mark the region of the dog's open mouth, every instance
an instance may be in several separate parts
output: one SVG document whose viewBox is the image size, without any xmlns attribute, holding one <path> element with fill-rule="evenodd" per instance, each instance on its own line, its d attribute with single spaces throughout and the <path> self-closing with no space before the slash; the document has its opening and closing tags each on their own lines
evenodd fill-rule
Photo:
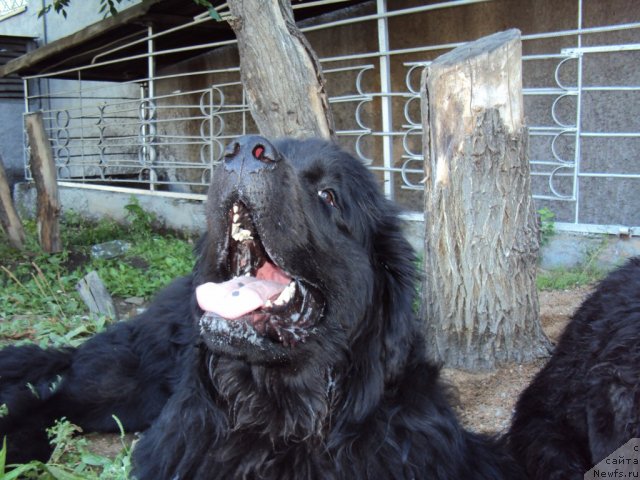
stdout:
<svg viewBox="0 0 640 480">
<path fill-rule="evenodd" d="M 291 347 L 306 340 L 321 316 L 324 308 L 324 302 L 318 290 L 302 279 L 291 276 L 271 260 L 262 243 L 249 211 L 241 202 L 235 202 L 229 212 L 229 244 L 227 260 L 231 279 L 218 283 L 206 283 L 196 287 L 196 295 L 199 306 L 205 312 L 199 322 L 205 340 L 212 334 L 219 341 L 220 337 L 233 338 L 258 344 L 266 339 Z"/>
</svg>

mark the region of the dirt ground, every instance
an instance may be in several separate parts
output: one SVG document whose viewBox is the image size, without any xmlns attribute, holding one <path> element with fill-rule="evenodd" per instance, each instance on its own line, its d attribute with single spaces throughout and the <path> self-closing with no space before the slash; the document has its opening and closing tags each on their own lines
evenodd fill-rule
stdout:
<svg viewBox="0 0 640 480">
<path fill-rule="evenodd" d="M 509 364 L 489 373 L 471 373 L 449 369 L 443 370 L 443 378 L 456 388 L 460 402 L 458 409 L 461 421 L 468 428 L 475 431 L 495 433 L 504 431 L 508 427 L 518 395 L 525 388 L 536 373 L 544 365 L 545 359 L 526 364 Z M 542 324 L 545 332 L 553 343 L 557 341 L 572 314 L 591 290 L 587 286 L 571 290 L 540 292 L 540 310 Z M 118 435 L 88 434 L 94 451 L 109 456 L 115 456 L 121 448 L 122 444 Z M 135 312 L 136 302 L 129 302 L 129 311 L 122 316 Z M 134 439 L 134 435 L 127 435 L 128 442 Z M 119 310 L 127 309 L 124 301 Z"/>
<path fill-rule="evenodd" d="M 527 364 L 509 364 L 489 373 L 471 373 L 448 369 L 443 370 L 443 377 L 456 387 L 460 399 L 459 416 L 464 425 L 471 430 L 490 433 L 501 432 L 508 428 L 515 404 L 520 393 L 545 363 L 544 358 Z M 571 316 L 590 291 L 588 286 L 571 290 L 540 292 L 540 313 L 543 329 L 551 341 L 555 344 Z"/>
</svg>

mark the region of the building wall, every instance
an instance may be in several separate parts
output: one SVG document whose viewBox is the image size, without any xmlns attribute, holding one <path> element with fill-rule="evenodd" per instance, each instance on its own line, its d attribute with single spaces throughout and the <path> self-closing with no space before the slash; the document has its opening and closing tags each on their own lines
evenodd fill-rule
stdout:
<svg viewBox="0 0 640 480">
<path fill-rule="evenodd" d="M 24 109 L 24 102 L 19 99 L 0 99 L 0 153 L 10 184 L 12 184 L 24 178 L 23 137 L 23 125 L 22 121 Z"/>
<path fill-rule="evenodd" d="M 104 16 L 99 11 L 99 0 L 73 0 L 67 10 L 67 18 L 52 11 L 38 19 L 38 14 L 43 7 L 50 2 L 46 0 L 27 0 L 25 12 L 0 20 L 0 35 L 8 35 L 29 36 L 36 39 L 40 46 L 76 32 L 85 27 L 101 20 Z M 120 10 L 141 2 L 142 0 L 123 0 L 119 7 Z"/>
<path fill-rule="evenodd" d="M 447 45 L 474 40 L 482 36 L 510 28 L 520 28 L 524 39 L 523 55 L 559 54 L 563 49 L 577 47 L 577 35 L 562 35 L 549 38 L 527 39 L 529 35 L 577 29 L 578 25 L 578 0 L 495 0 L 487 2 L 390 18 L 388 22 L 391 51 L 433 45 Z M 525 122 L 532 128 L 531 159 L 539 163 L 532 165 L 534 192 L 541 196 L 554 196 L 549 183 L 562 195 L 579 197 L 579 213 L 575 202 L 539 199 L 538 206 L 552 209 L 559 221 L 573 223 L 579 214 L 579 223 L 640 225 L 640 197 L 636 193 L 640 184 L 637 178 L 581 178 L 575 190 L 572 168 L 561 169 L 550 183 L 549 174 L 554 167 L 540 163 L 553 159 L 551 148 L 553 137 L 540 135 L 532 130 L 557 126 L 551 116 L 552 103 L 558 95 L 525 95 Z M 581 130 L 588 133 L 640 132 L 640 90 L 626 92 L 586 91 L 582 94 Z M 581 140 L 581 170 L 586 173 L 640 174 L 639 137 L 586 137 Z M 325 60 L 339 55 L 368 54 L 378 50 L 377 21 L 371 20 L 363 23 L 310 32 L 305 34 L 320 58 Z M 619 85 L 640 85 L 640 51 L 585 55 L 582 81 L 584 86 Z M 583 3 L 583 28 L 640 22 L 640 11 L 636 0 L 592 0 Z M 554 78 L 560 59 L 526 60 L 523 65 L 524 88 L 559 88 Z M 237 66 L 237 54 L 232 47 L 215 51 L 176 65 L 161 74 Z M 433 60 L 447 49 L 391 55 L 392 91 L 407 93 L 405 63 Z M 188 84 L 182 79 L 165 80 L 159 84 L 159 92 L 168 93 L 182 88 L 195 89 L 239 79 L 238 73 L 211 75 L 190 79 Z M 581 38 L 583 46 L 640 43 L 640 28 L 620 32 L 585 35 Z M 323 61 L 324 70 L 351 64 L 371 64 L 375 67 L 363 76 L 365 92 L 378 92 L 380 87 L 378 57 L 344 61 Z M 406 188 L 399 174 L 393 176 L 395 197 L 406 209 L 416 211 L 422 209 L 422 192 Z M 354 73 L 326 74 L 329 95 L 336 96 L 353 93 L 355 81 Z M 405 140 L 400 134 L 393 138 L 394 167 L 402 168 L 406 145 L 414 152 L 421 151 L 421 139 L 419 132 Z M 361 109 L 363 123 L 375 132 L 381 132 L 380 97 L 375 97 Z M 575 126 L 578 96 L 570 95 L 558 102 L 555 111 L 560 121 Z M 377 166 L 381 165 L 382 140 L 380 136 L 371 135 L 361 141 L 361 151 Z M 354 104 L 332 104 L 339 129 L 357 128 L 354 118 Z M 576 151 L 575 134 L 559 136 L 554 146 L 561 160 L 572 162 Z M 375 13 L 375 2 L 368 3 L 316 20 L 320 24 L 336 18 L 347 18 Z M 559 81 L 571 87 L 577 86 L 577 60 L 569 60 L 558 71 Z M 404 110 L 406 99 L 393 97 L 393 129 L 400 131 L 407 122 Z M 181 147 L 167 146 L 162 154 L 172 158 L 198 158 L 197 146 Z M 239 115 L 225 115 L 224 135 L 243 133 L 245 119 Z M 397 0 L 388 3 L 391 11 L 431 3 L 417 0 Z M 225 102 L 238 104 L 241 99 L 239 87 L 225 86 Z M 178 127 L 183 132 L 197 132 L 201 124 L 184 122 Z M 419 119 L 419 102 L 412 102 L 407 109 L 412 120 Z M 170 108 L 172 100 L 167 100 L 163 114 L 169 117 L 180 115 L 179 110 Z M 340 140 L 346 147 L 355 150 L 355 137 L 344 137 Z M 410 174 L 410 182 L 418 184 L 421 174 Z M 410 79 L 414 85 L 419 85 L 419 74 Z"/>
</svg>

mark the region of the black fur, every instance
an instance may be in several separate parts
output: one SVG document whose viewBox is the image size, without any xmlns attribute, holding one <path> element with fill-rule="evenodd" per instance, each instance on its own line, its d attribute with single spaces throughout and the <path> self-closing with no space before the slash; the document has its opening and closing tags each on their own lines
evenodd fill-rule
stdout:
<svg viewBox="0 0 640 480">
<path fill-rule="evenodd" d="M 510 435 L 510 441 L 514 455 L 527 470 L 531 479 L 540 480 L 582 480 L 585 472 L 631 439 L 640 436 L 640 258 L 635 258 L 606 278 L 576 312 L 561 338 L 551 359 L 519 399 Z"/>
<path fill-rule="evenodd" d="M 192 275 L 178 280 L 161 293 L 144 314 L 111 327 L 76 349 L 42 350 L 35 346 L 6 348 L 0 351 L 0 403 L 6 403 L 9 414 L 0 420 L 0 435 L 8 436 L 9 462 L 48 457 L 49 450 L 43 430 L 63 415 L 87 431 L 115 431 L 114 414 L 129 431 L 145 431 L 134 450 L 135 475 L 140 479 L 514 479 L 526 478 L 501 441 L 464 431 L 450 406 L 448 391 L 439 381 L 437 368 L 425 359 L 421 322 L 411 312 L 416 282 L 413 251 L 402 235 L 396 208 L 379 193 L 373 175 L 352 157 L 330 144 L 319 140 L 269 142 L 259 137 L 244 137 L 232 143 L 214 177 L 207 204 L 207 231 L 198 248 L 198 259 Z M 257 249 L 305 288 L 301 319 L 260 323 L 254 316 L 235 321 L 207 321 L 195 300 L 194 289 L 205 282 L 221 282 L 235 276 L 242 256 Z M 233 206 L 240 204 L 250 212 L 253 237 L 259 237 L 259 247 L 235 245 L 230 236 Z M 513 446 L 527 437 L 526 427 L 511 432 Z M 546 387 L 566 384 L 565 377 Z"/>
</svg>

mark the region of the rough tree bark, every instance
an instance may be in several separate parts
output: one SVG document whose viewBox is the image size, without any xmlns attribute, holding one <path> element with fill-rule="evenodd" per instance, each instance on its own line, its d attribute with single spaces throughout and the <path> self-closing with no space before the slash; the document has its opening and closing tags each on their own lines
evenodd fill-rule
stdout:
<svg viewBox="0 0 640 480">
<path fill-rule="evenodd" d="M 324 84 L 323 74 L 317 58 L 304 36 L 296 26 L 289 0 L 229 0 L 228 4 L 232 15 L 229 22 L 238 39 L 241 77 L 248 99 L 249 107 L 260 132 L 267 137 L 291 136 L 298 137 L 318 136 L 331 139 L 334 134 L 334 124 Z"/>
<path fill-rule="evenodd" d="M 448 366 L 472 370 L 489 369 L 505 361 L 524 361 L 548 354 L 550 345 L 541 328 L 535 278 L 539 246 L 534 204 L 531 195 L 527 131 L 523 124 L 520 34 L 516 29 L 496 34 L 458 48 L 438 58 L 425 70 L 422 80 L 422 112 L 424 129 L 425 181 L 425 214 L 426 218 L 424 308 L 428 343 L 432 357 Z"/>
<path fill-rule="evenodd" d="M 7 235 L 9 242 L 14 248 L 21 249 L 24 247 L 25 237 L 24 229 L 21 221 L 15 209 L 8 180 L 6 174 L 2 157 L 0 157 L 0 223 Z"/>
<path fill-rule="evenodd" d="M 63 250 L 60 236 L 59 217 L 61 209 L 57 185 L 57 178 L 52 149 L 44 127 L 42 112 L 36 112 L 25 115 L 25 124 L 30 151 L 30 164 L 31 172 L 35 182 L 37 193 L 37 222 L 39 241 L 43 250 L 49 253 L 54 253 Z"/>
</svg>

